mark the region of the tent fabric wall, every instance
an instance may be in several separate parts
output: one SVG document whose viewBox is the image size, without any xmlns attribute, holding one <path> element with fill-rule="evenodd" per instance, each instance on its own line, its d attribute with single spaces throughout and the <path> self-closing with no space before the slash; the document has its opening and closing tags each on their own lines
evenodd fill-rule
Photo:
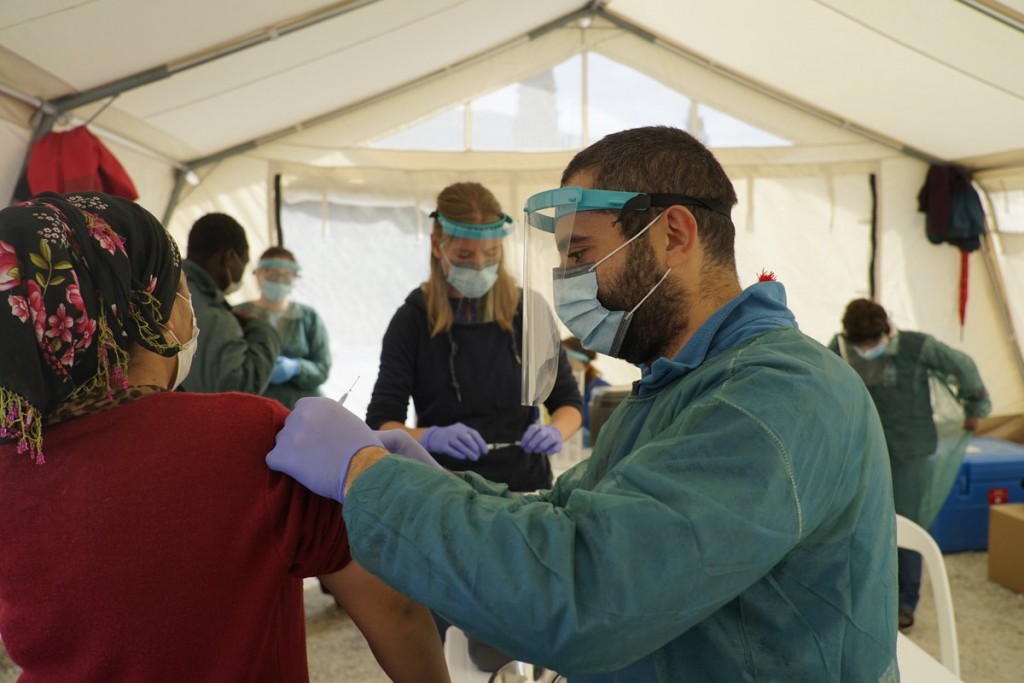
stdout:
<svg viewBox="0 0 1024 683">
<path fill-rule="evenodd" d="M 989 387 L 997 413 L 1024 411 L 1024 390 L 1018 374 L 1005 371 L 1015 363 L 1010 346 L 992 344 L 991 331 L 1002 327 L 996 300 L 980 255 L 972 258 L 969 322 L 962 340 L 956 317 L 959 260 L 956 250 L 932 245 L 925 239 L 923 215 L 917 211 L 916 195 L 928 166 L 913 160 L 889 159 L 872 164 L 805 165 L 799 167 L 725 164 L 736 185 L 740 202 L 734 214 L 737 231 L 737 263 L 742 285 L 753 284 L 762 269 L 772 270 L 787 287 L 791 305 L 803 330 L 824 344 L 838 329 L 843 309 L 850 299 L 869 295 L 871 197 L 868 176 L 875 174 L 879 197 L 881 243 L 879 253 L 877 298 L 889 309 L 898 328 L 924 330 L 975 358 Z M 408 168 L 401 168 L 394 154 L 363 149 L 359 155 L 366 166 L 326 169 L 290 164 L 280 165 L 286 197 L 344 204 L 417 206 L 424 236 L 430 228 L 426 216 L 438 191 L 451 182 L 473 178 L 491 188 L 509 213 L 517 218 L 528 195 L 557 184 L 562 164 L 526 170 L 473 168 L 474 155 L 456 154 L 404 155 Z M 333 286 L 357 286 L 344 280 L 344 261 L 351 253 L 327 255 Z M 603 361 L 606 372 L 614 381 L 628 381 L 636 377 L 635 367 Z M 386 259 L 379 261 L 381 276 L 396 277 Z M 508 254 L 511 268 L 518 267 L 518 250 Z M 375 366 L 357 373 L 366 380 L 375 374 Z M 324 221 L 323 230 L 344 229 Z M 384 329 L 367 331 L 376 340 Z M 323 313 L 330 320 L 335 311 Z"/>
</svg>

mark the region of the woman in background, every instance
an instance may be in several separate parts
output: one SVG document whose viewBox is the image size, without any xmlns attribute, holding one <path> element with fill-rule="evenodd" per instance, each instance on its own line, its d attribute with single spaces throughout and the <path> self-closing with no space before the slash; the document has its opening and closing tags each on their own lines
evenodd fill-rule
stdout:
<svg viewBox="0 0 1024 683">
<path fill-rule="evenodd" d="M 0 622 L 4 645 L 26 681 L 308 681 L 302 577 L 322 575 L 365 636 L 387 675 L 399 681 L 448 681 L 447 669 L 430 613 L 387 587 L 351 559 L 340 505 L 267 468 L 263 461 L 288 413 L 279 403 L 244 393 L 199 394 L 174 391 L 188 374 L 199 334 L 178 250 L 160 223 L 139 205 L 113 196 L 85 192 L 64 196 L 48 193 L 0 211 L 0 518 Z"/>
<path fill-rule="evenodd" d="M 383 430 L 403 429 L 413 436 L 443 466 L 453 470 L 472 471 L 492 481 L 508 484 L 511 491 L 529 491 L 552 487 L 552 473 L 549 457 L 560 451 L 564 441 L 578 429 L 582 421 L 580 395 L 564 353 L 560 354 L 556 384 L 544 404 L 550 415 L 550 423 L 541 424 L 537 409 L 521 405 L 521 377 L 522 320 L 521 291 L 503 264 L 502 238 L 510 233 L 511 220 L 502 210 L 493 194 L 479 183 L 455 183 L 439 193 L 431 238 L 429 280 L 413 290 L 392 318 L 383 340 L 379 371 L 365 420 L 371 428 Z M 477 639 L 469 638 L 469 657 L 480 669 L 493 671 L 510 659 Z M 411 428 L 405 425 L 410 395 L 416 411 L 417 425 Z M 443 639 L 449 623 L 435 615 Z"/>
<path fill-rule="evenodd" d="M 448 186 L 438 196 L 431 239 L 429 279 L 410 293 L 393 317 L 383 340 L 379 372 L 367 413 L 367 424 L 374 429 L 406 429 L 447 469 L 474 471 L 489 480 L 508 484 L 512 491 L 529 491 L 552 486 L 552 474 L 549 459 L 582 424 L 581 397 L 564 354 L 560 354 L 556 384 L 544 404 L 551 417 L 549 424 L 541 424 L 535 409 L 521 405 L 522 310 L 520 289 L 503 264 L 502 238 L 509 234 L 511 221 L 488 188 L 469 181 Z M 416 411 L 417 425 L 411 428 L 404 426 L 410 395 Z"/>
<path fill-rule="evenodd" d="M 282 342 L 282 350 L 276 361 L 269 385 L 263 394 L 280 402 L 290 409 L 301 397 L 322 395 L 318 388 L 327 380 L 331 364 L 330 349 L 327 330 L 321 318 L 311 306 L 289 300 L 300 269 L 292 252 L 276 245 L 263 252 L 254 271 L 261 291 L 260 299 L 239 305 L 235 309 L 266 321 L 276 329 Z"/>
<path fill-rule="evenodd" d="M 922 503 L 929 492 L 929 456 L 937 451 L 938 436 L 933 414 L 929 378 L 933 377 L 945 386 L 964 409 L 963 429 L 972 432 L 991 409 L 989 396 L 975 364 L 967 355 L 944 344 L 927 333 L 893 330 L 885 309 L 876 302 L 861 298 L 849 302 L 842 319 L 843 332 L 831 340 L 829 348 L 843 357 L 865 382 L 877 409 L 885 435 L 890 462 L 896 513 L 928 528 L 933 520 L 921 518 Z M 922 558 L 916 551 L 898 548 L 898 627 L 905 630 L 913 625 L 922 576 Z"/>
</svg>

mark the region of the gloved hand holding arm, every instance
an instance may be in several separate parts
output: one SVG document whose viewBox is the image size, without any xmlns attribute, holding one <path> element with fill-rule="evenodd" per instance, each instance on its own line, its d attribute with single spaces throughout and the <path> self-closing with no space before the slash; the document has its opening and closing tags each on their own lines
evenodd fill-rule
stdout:
<svg viewBox="0 0 1024 683">
<path fill-rule="evenodd" d="M 318 495 L 343 502 L 345 482 L 353 456 L 367 447 L 378 447 L 381 458 L 386 455 L 380 439 L 363 421 L 332 399 L 323 397 L 308 397 L 299 400 L 277 435 L 275 447 L 268 453 L 266 461 L 270 469 L 288 474 Z"/>
<path fill-rule="evenodd" d="M 461 423 L 456 423 L 448 426 L 433 426 L 421 435 L 419 441 L 425 449 L 431 452 L 444 454 L 458 459 L 475 461 L 488 452 L 488 446 L 478 431 Z"/>
<path fill-rule="evenodd" d="M 521 438 L 521 448 L 527 453 L 536 453 L 550 456 L 559 452 L 563 444 L 563 438 L 561 433 L 554 425 L 534 423 L 525 430 Z"/>
</svg>

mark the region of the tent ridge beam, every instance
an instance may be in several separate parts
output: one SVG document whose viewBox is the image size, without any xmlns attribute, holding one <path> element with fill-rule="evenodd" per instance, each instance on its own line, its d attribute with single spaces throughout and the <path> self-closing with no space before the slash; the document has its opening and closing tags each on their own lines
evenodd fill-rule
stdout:
<svg viewBox="0 0 1024 683">
<path fill-rule="evenodd" d="M 1020 32 L 1024 32 L 1024 15 L 1008 7 L 1002 3 L 991 0 L 957 0 L 962 4 L 1010 27 Z"/>
<path fill-rule="evenodd" d="M 488 50 L 455 63 L 446 65 L 424 76 L 418 77 L 384 92 L 377 94 L 341 108 L 317 116 L 279 130 L 224 149 L 210 155 L 193 159 L 185 162 L 185 166 L 189 171 L 213 163 L 276 141 L 293 133 L 304 131 L 429 82 L 466 68 L 517 46 L 531 41 L 578 19 L 595 14 L 589 3 L 582 9 L 573 11 L 555 19 L 541 27 Z"/>
</svg>

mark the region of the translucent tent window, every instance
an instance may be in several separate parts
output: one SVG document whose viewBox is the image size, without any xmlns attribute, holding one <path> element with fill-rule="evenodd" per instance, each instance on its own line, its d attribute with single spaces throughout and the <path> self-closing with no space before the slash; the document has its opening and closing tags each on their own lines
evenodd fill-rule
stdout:
<svg viewBox="0 0 1024 683">
<path fill-rule="evenodd" d="M 1024 233 L 1024 189 L 1009 189 L 989 193 L 989 197 L 994 214 L 994 222 L 997 229 L 1000 233 L 1019 235 Z"/>
<path fill-rule="evenodd" d="M 528 78 L 453 107 L 368 145 L 380 149 L 455 151 L 557 151 L 578 149 L 612 132 L 646 125 L 669 125 L 686 130 L 712 148 L 789 146 L 790 142 L 680 93 L 639 71 L 596 53 L 576 56 Z"/>
<path fill-rule="evenodd" d="M 366 145 L 370 148 L 421 151 L 463 151 L 465 147 L 464 119 L 464 105 L 458 105 L 382 139 Z"/>
<path fill-rule="evenodd" d="M 470 106 L 472 126 L 472 149 L 480 151 L 544 151 L 576 149 L 582 146 L 581 124 L 582 118 L 582 58 L 577 56 L 530 78 L 474 100 Z"/>
</svg>

